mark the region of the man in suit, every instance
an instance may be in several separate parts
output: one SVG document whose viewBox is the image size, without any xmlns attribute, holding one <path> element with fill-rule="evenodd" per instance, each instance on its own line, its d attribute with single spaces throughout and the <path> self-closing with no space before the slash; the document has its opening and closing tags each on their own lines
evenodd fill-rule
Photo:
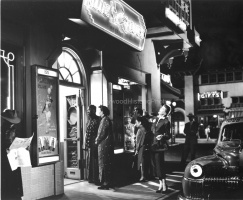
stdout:
<svg viewBox="0 0 243 200">
<path fill-rule="evenodd" d="M 185 125 L 184 132 L 185 140 L 184 149 L 182 153 L 181 164 L 184 165 L 185 165 L 189 152 L 191 152 L 191 160 L 194 160 L 195 158 L 197 144 L 198 134 L 198 124 L 195 120 L 195 116 L 191 113 L 190 112 L 187 116 L 189 119 L 189 123 L 188 121 Z"/>
</svg>

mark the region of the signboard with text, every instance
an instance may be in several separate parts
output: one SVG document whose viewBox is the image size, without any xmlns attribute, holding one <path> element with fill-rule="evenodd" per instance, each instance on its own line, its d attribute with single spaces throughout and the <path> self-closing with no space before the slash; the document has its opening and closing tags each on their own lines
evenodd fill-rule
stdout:
<svg viewBox="0 0 243 200">
<path fill-rule="evenodd" d="M 200 100 L 201 99 L 216 98 L 223 98 L 222 95 L 222 91 L 209 91 L 211 92 L 198 93 L 198 99 Z"/>
<path fill-rule="evenodd" d="M 143 50 L 146 36 L 146 29 L 144 20 L 142 15 L 140 14 L 124 2 L 121 0 L 83 0 L 81 12 L 81 19 L 93 26 L 120 40 L 121 41 L 138 50 L 141 51 Z"/>
</svg>

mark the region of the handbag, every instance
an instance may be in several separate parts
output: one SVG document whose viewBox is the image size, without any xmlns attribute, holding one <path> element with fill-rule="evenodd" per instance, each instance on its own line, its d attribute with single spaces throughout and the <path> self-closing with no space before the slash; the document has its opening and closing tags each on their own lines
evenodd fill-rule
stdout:
<svg viewBox="0 0 243 200">
<path fill-rule="evenodd" d="M 158 140 L 154 141 L 154 142 L 151 147 L 151 150 L 155 152 L 159 152 L 166 151 L 169 149 L 169 145 L 167 141 L 162 139 L 160 140 Z"/>
</svg>

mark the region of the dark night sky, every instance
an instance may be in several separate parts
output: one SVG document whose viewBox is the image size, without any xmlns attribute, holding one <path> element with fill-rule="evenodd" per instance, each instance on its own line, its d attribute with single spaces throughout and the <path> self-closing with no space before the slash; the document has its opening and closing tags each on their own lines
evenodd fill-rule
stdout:
<svg viewBox="0 0 243 200">
<path fill-rule="evenodd" d="M 228 67 L 235 67 L 243 65 L 243 1 L 237 0 L 193 0 L 192 8 L 193 12 L 192 17 L 193 22 L 197 30 L 200 34 L 202 41 L 198 50 L 198 56 L 203 59 L 203 65 L 205 69 L 218 69 Z"/>
</svg>

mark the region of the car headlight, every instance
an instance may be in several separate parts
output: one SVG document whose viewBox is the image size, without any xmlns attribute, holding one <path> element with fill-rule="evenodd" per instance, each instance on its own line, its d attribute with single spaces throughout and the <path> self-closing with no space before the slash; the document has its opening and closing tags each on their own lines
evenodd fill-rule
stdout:
<svg viewBox="0 0 243 200">
<path fill-rule="evenodd" d="M 190 171 L 191 175 L 194 177 L 200 177 L 202 174 L 202 167 L 200 165 L 196 164 L 195 164 L 191 166 Z"/>
</svg>

